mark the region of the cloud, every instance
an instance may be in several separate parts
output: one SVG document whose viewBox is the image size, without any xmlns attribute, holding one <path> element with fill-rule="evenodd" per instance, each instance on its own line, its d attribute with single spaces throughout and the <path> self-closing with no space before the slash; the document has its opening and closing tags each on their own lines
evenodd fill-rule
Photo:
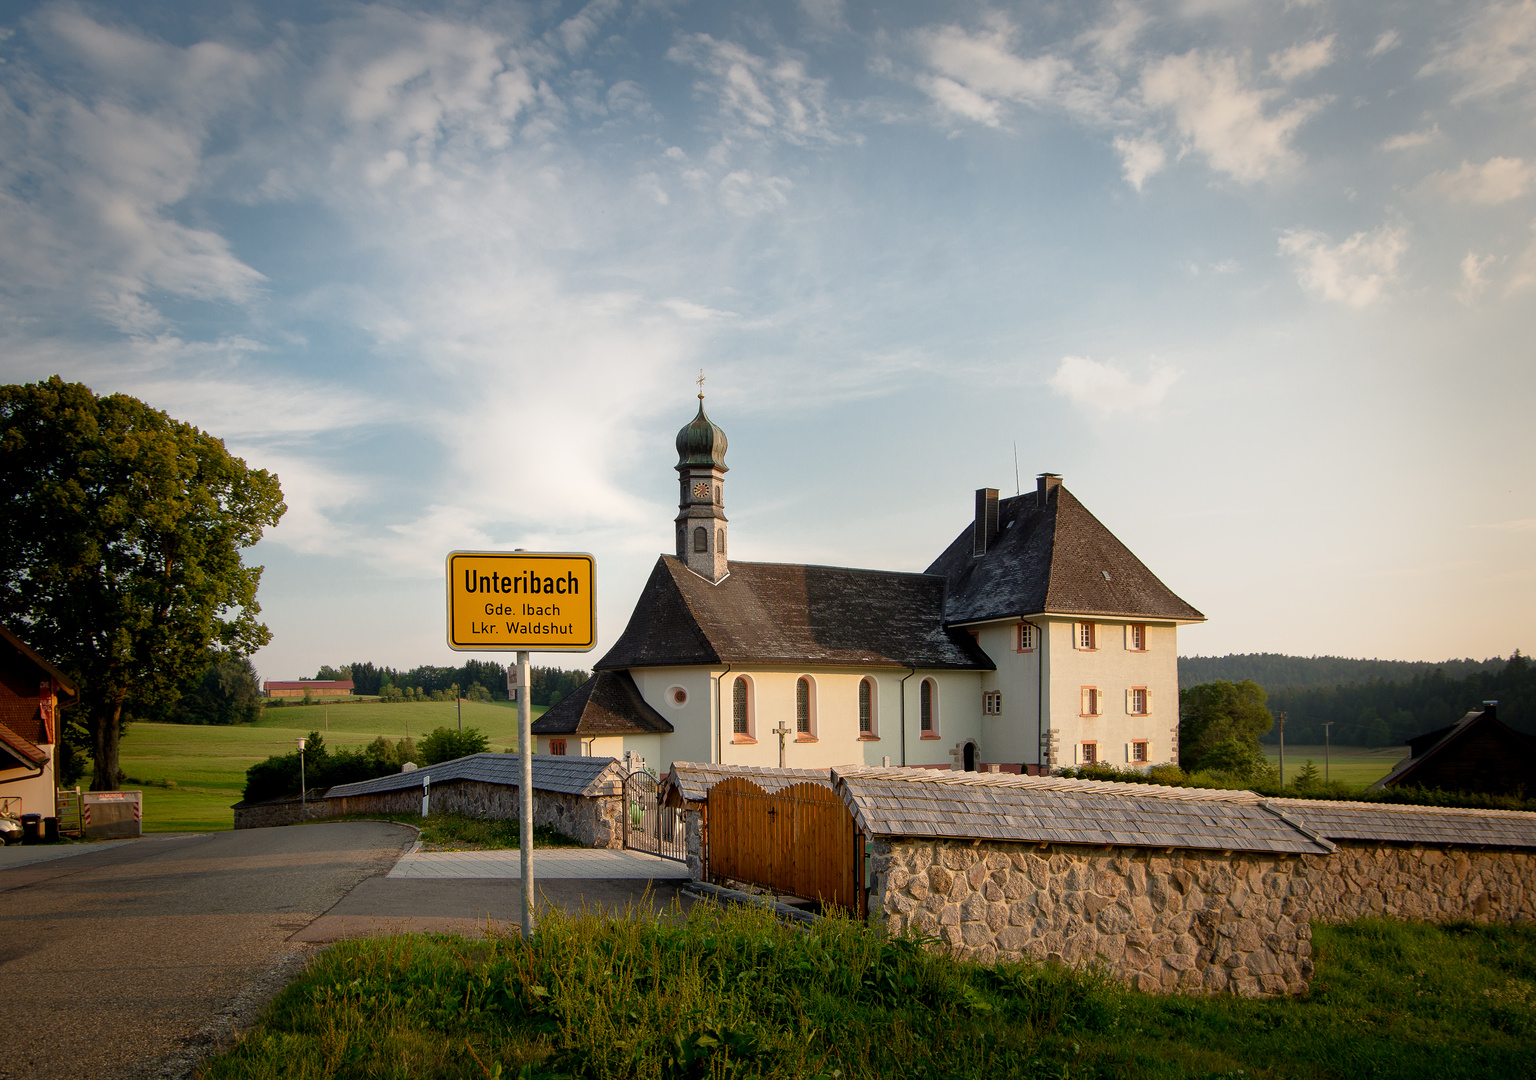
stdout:
<svg viewBox="0 0 1536 1080">
<path fill-rule="evenodd" d="M 1523 518 L 1503 522 L 1471 525 L 1470 528 L 1482 529 L 1505 532 L 1524 533 L 1536 533 L 1536 518 Z"/>
<path fill-rule="evenodd" d="M 1055 391 L 1085 409 L 1104 414 L 1145 412 L 1160 405 L 1183 372 L 1164 364 L 1151 364 L 1146 378 L 1138 382 L 1132 375 L 1114 364 L 1098 362 L 1086 357 L 1067 356 L 1063 358 L 1057 370 L 1048 382 Z"/>
<path fill-rule="evenodd" d="M 1408 247 L 1406 229 L 1399 225 L 1384 225 L 1374 231 L 1356 233 L 1338 244 L 1332 244 L 1322 232 L 1300 228 L 1284 231 L 1279 246 L 1280 252 L 1291 257 L 1300 283 L 1309 293 L 1355 308 L 1363 308 L 1377 302 L 1397 279 L 1399 264 Z"/>
<path fill-rule="evenodd" d="M 1460 263 L 1461 283 L 1455 294 L 1462 303 L 1471 305 L 1487 284 L 1486 270 L 1489 265 L 1496 261 L 1496 257 L 1490 254 L 1480 255 L 1470 251 Z"/>
<path fill-rule="evenodd" d="M 1386 139 L 1381 144 L 1381 149 L 1391 151 L 1413 149 L 1426 145 L 1440 137 L 1439 123 L 1435 123 L 1428 129 L 1403 134 Z"/>
<path fill-rule="evenodd" d="M 785 53 L 774 59 L 754 54 L 734 42 L 719 40 L 704 32 L 686 36 L 666 54 L 675 62 L 689 65 L 708 76 L 696 84 L 697 93 L 717 100 L 720 129 L 727 140 L 755 141 L 774 138 L 797 145 L 840 141 L 827 107 L 827 80 L 808 75 L 803 60 Z"/>
<path fill-rule="evenodd" d="M 1505 296 L 1536 287 L 1536 235 L 1533 236 L 1531 242 L 1517 258 L 1510 278 L 1505 287 Z M 1533 222 L 1532 231 L 1536 234 L 1536 222 Z"/>
<path fill-rule="evenodd" d="M 1501 95 L 1511 90 L 1524 89 L 1528 94 L 1531 74 L 1536 73 L 1536 0 L 1514 0 L 1514 2 L 1489 4 L 1468 19 L 1454 42 L 1444 47 L 1422 70 L 1424 74 L 1449 74 L 1460 78 L 1462 86 L 1453 99 L 1458 102 Z"/>
<path fill-rule="evenodd" d="M 1314 73 L 1331 64 L 1334 58 L 1334 35 L 1297 45 L 1270 55 L 1268 72 L 1286 83 Z"/>
<path fill-rule="evenodd" d="M 1519 158 L 1495 157 L 1479 165 L 1464 161 L 1458 170 L 1434 174 L 1427 182 L 1430 187 L 1455 201 L 1491 206 L 1513 201 L 1525 195 L 1536 181 L 1536 163 L 1528 163 Z"/>
<path fill-rule="evenodd" d="M 1368 52 L 1367 56 L 1374 57 L 1382 55 L 1398 47 L 1401 43 L 1401 36 L 1397 30 L 1389 29 L 1381 34 Z"/>
<path fill-rule="evenodd" d="M 1135 188 L 1140 191 L 1146 179 L 1162 170 L 1166 163 L 1166 152 L 1160 143 L 1150 135 L 1137 137 L 1116 137 L 1113 146 L 1121 156 L 1125 178 Z"/>
<path fill-rule="evenodd" d="M 1195 51 L 1166 58 L 1142 72 L 1141 93 L 1149 105 L 1171 111 L 1178 129 L 1192 147 L 1207 156 L 1212 167 L 1242 182 L 1259 182 L 1295 165 L 1297 158 L 1290 141 L 1301 124 L 1321 107 L 1317 101 L 1299 101 L 1272 113 L 1266 106 L 1278 93 L 1248 86 L 1240 76 L 1236 59 Z"/>
</svg>

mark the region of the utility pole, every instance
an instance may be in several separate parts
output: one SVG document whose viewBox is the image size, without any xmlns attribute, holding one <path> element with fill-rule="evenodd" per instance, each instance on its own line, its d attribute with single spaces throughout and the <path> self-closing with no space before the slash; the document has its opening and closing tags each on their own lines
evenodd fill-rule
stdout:
<svg viewBox="0 0 1536 1080">
<path fill-rule="evenodd" d="M 1330 782 L 1331 778 L 1330 767 L 1331 739 L 1331 728 L 1333 722 L 1324 722 L 1325 734 L 1325 784 Z"/>
<path fill-rule="evenodd" d="M 1285 724 L 1287 715 L 1285 711 L 1277 713 L 1277 719 L 1279 735 L 1279 778 L 1281 787 L 1284 787 L 1285 780 L 1284 757 L 1284 736 Z"/>
<path fill-rule="evenodd" d="M 779 724 L 776 728 L 772 729 L 774 733 L 778 735 L 779 745 L 779 768 L 786 768 L 786 762 L 785 739 L 790 730 L 781 719 Z"/>
<path fill-rule="evenodd" d="M 456 705 L 458 712 L 458 729 L 460 734 L 462 734 L 462 693 L 456 683 L 453 686 L 456 698 Z"/>
</svg>

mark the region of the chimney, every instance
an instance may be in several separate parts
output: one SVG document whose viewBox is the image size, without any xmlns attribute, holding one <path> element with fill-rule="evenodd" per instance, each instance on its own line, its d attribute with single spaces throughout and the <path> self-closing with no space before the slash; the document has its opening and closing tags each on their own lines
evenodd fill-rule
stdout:
<svg viewBox="0 0 1536 1080">
<path fill-rule="evenodd" d="M 1042 473 L 1037 476 L 1037 505 L 1042 507 L 1046 505 L 1048 493 L 1061 485 L 1061 478 L 1059 474 L 1049 473 Z"/>
<path fill-rule="evenodd" d="M 1482 714 L 1485 718 L 1492 719 L 1497 719 L 1497 708 L 1498 702 L 1494 700 L 1482 702 L 1483 707 Z"/>
<path fill-rule="evenodd" d="M 993 538 L 997 535 L 999 528 L 999 506 L 997 489 L 982 488 L 976 490 L 975 517 L 973 525 L 973 556 L 980 556 L 986 553 Z"/>
</svg>

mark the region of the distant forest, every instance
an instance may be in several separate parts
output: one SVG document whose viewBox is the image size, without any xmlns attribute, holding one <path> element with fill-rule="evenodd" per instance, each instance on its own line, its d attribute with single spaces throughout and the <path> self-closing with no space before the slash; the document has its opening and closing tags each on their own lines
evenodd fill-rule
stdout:
<svg viewBox="0 0 1536 1080">
<path fill-rule="evenodd" d="M 500 663 L 472 660 L 460 667 L 423 665 L 403 671 L 389 667 L 360 662 L 340 667 L 323 666 L 316 676 L 317 680 L 352 680 L 356 695 L 378 695 L 387 686 L 416 689 L 428 694 L 449 690 L 455 683 L 466 696 L 478 685 L 493 700 L 508 700 L 506 685 L 506 667 Z M 556 703 L 588 680 L 590 673 L 584 670 L 565 671 L 560 668 L 533 666 L 530 671 L 532 687 L 530 698 L 532 705 L 547 706 Z"/>
<path fill-rule="evenodd" d="M 1418 676 L 1428 676 L 1438 669 L 1449 679 L 1463 679 L 1475 674 L 1500 670 L 1507 661 L 1502 656 L 1480 661 L 1471 658 L 1438 662 L 1416 662 L 1319 656 L 1305 657 L 1266 653 L 1252 653 L 1204 657 L 1180 657 L 1178 663 L 1180 689 L 1219 680 L 1234 682 L 1251 679 L 1272 694 L 1277 690 L 1336 686 L 1375 681 L 1407 682 Z"/>
<path fill-rule="evenodd" d="M 1401 745 L 1409 738 L 1449 725 L 1488 700 L 1499 701 L 1499 719 L 1516 729 L 1536 735 L 1536 667 L 1518 651 L 1508 659 L 1423 663 L 1259 654 L 1179 659 L 1180 688 L 1221 679 L 1251 679 L 1265 688 L 1272 713 L 1286 712 L 1286 739 L 1289 744 L 1321 744 L 1324 740 L 1324 724 L 1332 721 L 1331 740 L 1335 744 L 1380 747 Z M 1273 729 L 1261 741 L 1278 742 L 1278 729 Z"/>
</svg>

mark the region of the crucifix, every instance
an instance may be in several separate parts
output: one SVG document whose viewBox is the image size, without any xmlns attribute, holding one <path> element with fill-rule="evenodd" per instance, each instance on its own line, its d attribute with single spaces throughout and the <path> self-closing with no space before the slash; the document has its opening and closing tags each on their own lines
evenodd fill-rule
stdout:
<svg viewBox="0 0 1536 1080">
<path fill-rule="evenodd" d="M 702 399 L 704 398 L 703 385 L 706 379 L 701 368 L 696 382 L 699 388 L 698 396 Z"/>
<path fill-rule="evenodd" d="M 786 767 L 785 753 L 785 737 L 791 730 L 781 720 L 778 726 L 771 731 L 778 735 L 779 743 L 779 767 L 782 768 Z"/>
</svg>

